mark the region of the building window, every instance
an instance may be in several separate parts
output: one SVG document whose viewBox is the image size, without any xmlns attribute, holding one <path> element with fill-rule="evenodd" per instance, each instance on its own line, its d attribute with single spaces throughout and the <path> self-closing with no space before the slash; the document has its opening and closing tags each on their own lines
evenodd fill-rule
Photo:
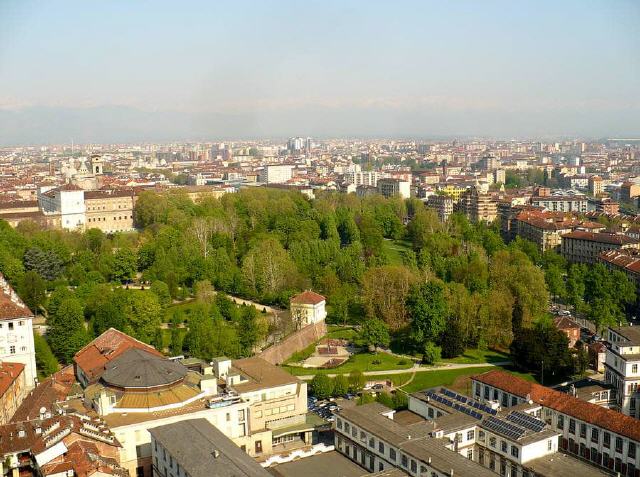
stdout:
<svg viewBox="0 0 640 477">
<path fill-rule="evenodd" d="M 547 447 L 548 451 L 551 451 L 552 449 L 552 440 L 548 440 L 547 445 L 548 443 Z"/>
<path fill-rule="evenodd" d="M 636 445 L 632 442 L 630 441 L 628 444 L 628 457 L 633 458 L 637 457 L 636 456 Z"/>
<path fill-rule="evenodd" d="M 144 467 L 140 466 L 138 467 L 136 467 L 136 477 L 144 477 Z"/>
<path fill-rule="evenodd" d="M 336 421 L 336 426 L 338 429 L 342 429 L 343 428 L 342 421 L 339 417 Z"/>
<path fill-rule="evenodd" d="M 585 438 L 586 438 L 586 435 L 587 427 L 585 423 L 581 423 L 580 426 L 580 437 Z"/>
<path fill-rule="evenodd" d="M 473 440 L 475 437 L 475 431 L 473 430 L 469 430 L 467 433 L 467 440 Z"/>
<path fill-rule="evenodd" d="M 370 438 L 369 441 L 369 447 L 374 448 L 375 448 L 375 443 L 373 438 Z"/>
<path fill-rule="evenodd" d="M 385 450 L 384 447 L 384 443 L 381 441 L 379 441 L 378 446 L 378 451 L 382 454 L 384 454 Z"/>
<path fill-rule="evenodd" d="M 348 434 L 350 431 L 350 424 L 346 422 L 345 421 L 344 428 L 345 432 Z"/>
<path fill-rule="evenodd" d="M 507 451 L 507 445 L 506 441 L 502 440 L 501 443 L 501 451 L 506 453 Z"/>
<path fill-rule="evenodd" d="M 408 464 L 408 459 L 406 455 L 402 454 L 401 457 L 401 463 L 402 467 L 407 468 Z"/>
<path fill-rule="evenodd" d="M 255 453 L 257 454 L 261 454 L 262 452 L 262 444 L 261 440 L 259 440 L 255 442 Z"/>
<path fill-rule="evenodd" d="M 411 465 L 410 465 L 412 473 L 417 473 L 417 465 L 416 461 L 412 459 L 411 461 Z"/>
<path fill-rule="evenodd" d="M 13 330 L 14 328 L 14 324 L 13 322 L 9 322 L 8 324 L 8 328 L 9 330 Z"/>
<path fill-rule="evenodd" d="M 396 453 L 395 449 L 391 448 L 389 450 L 389 457 L 394 463 L 396 460 Z"/>
<path fill-rule="evenodd" d="M 576 424 L 574 419 L 570 419 L 569 422 L 569 431 L 570 433 L 575 435 L 575 424 Z"/>
<path fill-rule="evenodd" d="M 621 437 L 617 437 L 616 436 L 615 447 L 616 452 L 622 453 L 623 449 L 623 441 Z"/>
<path fill-rule="evenodd" d="M 557 420 L 557 427 L 558 429 L 563 430 L 564 428 L 564 416 L 562 415 L 558 415 Z"/>
<path fill-rule="evenodd" d="M 473 449 L 468 449 L 467 452 L 467 458 L 471 460 L 473 460 Z"/>
<path fill-rule="evenodd" d="M 599 439 L 598 430 L 597 428 L 592 428 L 591 437 L 591 441 L 597 443 Z"/>
<path fill-rule="evenodd" d="M 490 446 L 495 448 L 496 446 L 496 438 L 494 437 L 490 437 L 489 442 Z"/>
<path fill-rule="evenodd" d="M 633 364 L 632 367 L 632 373 L 634 373 L 634 374 L 638 372 L 638 366 L 637 364 Z"/>
<path fill-rule="evenodd" d="M 610 433 L 606 432 L 604 432 L 603 435 L 603 445 L 605 448 L 609 448 L 610 446 Z"/>
<path fill-rule="evenodd" d="M 9 347 L 10 353 L 11 354 L 15 354 L 16 352 L 16 347 L 12 345 Z"/>
<path fill-rule="evenodd" d="M 519 450 L 518 447 L 514 446 L 512 446 L 511 449 L 511 455 L 516 458 L 518 458 L 519 454 Z"/>
</svg>

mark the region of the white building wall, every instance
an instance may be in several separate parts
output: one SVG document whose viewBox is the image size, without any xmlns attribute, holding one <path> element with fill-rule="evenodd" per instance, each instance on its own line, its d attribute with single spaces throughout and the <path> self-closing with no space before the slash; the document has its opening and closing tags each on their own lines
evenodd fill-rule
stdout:
<svg viewBox="0 0 640 477">
<path fill-rule="evenodd" d="M 8 320 L 0 320 L 0 361 L 15 362 L 21 363 L 25 365 L 25 383 L 28 388 L 34 388 L 37 375 L 33 331 L 32 318 L 28 317 Z"/>
</svg>

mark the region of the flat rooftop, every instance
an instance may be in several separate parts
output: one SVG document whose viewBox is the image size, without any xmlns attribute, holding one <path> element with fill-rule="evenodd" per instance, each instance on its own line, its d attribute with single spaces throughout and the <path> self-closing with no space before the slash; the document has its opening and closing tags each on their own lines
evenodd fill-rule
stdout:
<svg viewBox="0 0 640 477">
<path fill-rule="evenodd" d="M 335 451 L 332 451 L 274 466 L 267 469 L 270 474 L 277 477 L 297 477 L 301 476 L 308 477 L 360 477 L 366 475 L 370 475 L 368 471 L 353 462 L 341 454 Z"/>
<path fill-rule="evenodd" d="M 549 477 L 574 475 L 582 477 L 595 477 L 610 476 L 611 474 L 604 471 L 566 454 L 559 452 L 530 461 L 524 466 L 534 471 L 537 476 Z"/>
</svg>

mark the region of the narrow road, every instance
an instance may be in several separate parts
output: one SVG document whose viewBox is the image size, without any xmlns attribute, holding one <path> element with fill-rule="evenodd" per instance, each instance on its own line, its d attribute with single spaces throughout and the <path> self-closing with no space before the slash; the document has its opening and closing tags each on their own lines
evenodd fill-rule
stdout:
<svg viewBox="0 0 640 477">
<path fill-rule="evenodd" d="M 391 375 L 424 372 L 428 372 L 450 370 L 472 368 L 477 368 L 493 366 L 502 366 L 511 364 L 511 361 L 500 361 L 502 362 L 463 364 L 445 364 L 438 366 L 424 366 L 417 364 L 410 368 L 402 369 L 371 371 L 364 371 L 363 374 L 367 376 Z M 311 380 L 316 375 L 301 375 L 297 378 L 305 380 Z M 335 374 L 326 374 L 330 377 L 334 377 L 341 373 L 337 373 Z"/>
</svg>

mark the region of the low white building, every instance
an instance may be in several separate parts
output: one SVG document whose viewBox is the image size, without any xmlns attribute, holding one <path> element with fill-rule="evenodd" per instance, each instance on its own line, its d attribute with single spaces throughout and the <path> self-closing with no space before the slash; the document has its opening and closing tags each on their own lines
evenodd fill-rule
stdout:
<svg viewBox="0 0 640 477">
<path fill-rule="evenodd" d="M 86 208 L 84 198 L 84 190 L 75 185 L 69 183 L 59 188 L 50 188 L 44 187 L 39 189 L 38 194 L 38 200 L 40 208 L 45 215 L 59 215 L 61 228 L 68 230 L 84 229 L 86 218 Z"/>
<path fill-rule="evenodd" d="M 325 308 L 326 300 L 324 296 L 309 290 L 307 290 L 295 296 L 290 299 L 290 305 L 291 315 L 300 328 L 312 324 L 325 320 L 327 314 Z"/>
</svg>

